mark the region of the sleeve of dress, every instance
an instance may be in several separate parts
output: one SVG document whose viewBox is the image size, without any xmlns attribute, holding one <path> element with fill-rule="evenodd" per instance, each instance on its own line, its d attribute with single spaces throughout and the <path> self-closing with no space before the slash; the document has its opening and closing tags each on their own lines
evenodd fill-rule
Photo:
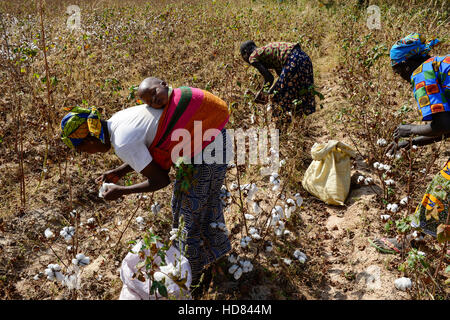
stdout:
<svg viewBox="0 0 450 320">
<path fill-rule="evenodd" d="M 141 143 L 135 143 L 127 144 L 119 148 L 115 149 L 116 154 L 123 162 L 128 164 L 133 170 L 137 172 L 141 172 L 148 164 L 150 164 L 153 159 L 148 149 L 145 144 L 140 142 Z"/>
</svg>

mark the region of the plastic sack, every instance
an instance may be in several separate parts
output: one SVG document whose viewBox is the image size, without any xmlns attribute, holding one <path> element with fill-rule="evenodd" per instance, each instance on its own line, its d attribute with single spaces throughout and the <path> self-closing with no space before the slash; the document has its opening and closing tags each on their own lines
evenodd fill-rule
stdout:
<svg viewBox="0 0 450 320">
<path fill-rule="evenodd" d="M 133 275 L 137 272 L 136 266 L 141 260 L 137 254 L 142 246 L 142 242 L 138 242 L 127 255 L 122 262 L 120 273 L 120 277 L 123 283 L 123 285 L 119 300 L 155 300 L 157 296 L 149 294 L 151 285 L 151 281 L 148 279 L 144 282 L 137 279 L 133 279 Z M 171 266 L 176 266 L 185 279 L 187 275 L 186 287 L 189 288 L 192 280 L 191 269 L 190 265 L 186 257 L 182 256 L 178 250 L 172 246 L 166 252 L 165 263 L 166 261 L 167 266 L 160 268 L 171 268 Z M 189 290 L 183 290 L 169 278 L 165 277 L 165 283 L 169 297 L 182 300 L 191 298 Z M 165 276 L 160 272 L 154 272 L 155 279 Z M 161 258 L 159 256 L 155 258 L 155 263 L 159 265 L 161 262 Z M 167 300 L 167 299 L 158 294 L 158 300 Z M 160 248 L 164 245 L 158 242 L 156 247 Z M 146 250 L 146 255 L 148 255 L 150 251 Z"/>
<path fill-rule="evenodd" d="M 344 143 L 335 140 L 331 140 L 326 143 L 315 143 L 311 149 L 312 162 L 306 171 L 302 183 L 303 187 L 311 194 L 317 197 L 328 204 L 339 205 L 343 205 L 350 189 L 351 177 L 351 168 L 350 157 L 355 157 L 355 152 L 351 147 Z"/>
</svg>

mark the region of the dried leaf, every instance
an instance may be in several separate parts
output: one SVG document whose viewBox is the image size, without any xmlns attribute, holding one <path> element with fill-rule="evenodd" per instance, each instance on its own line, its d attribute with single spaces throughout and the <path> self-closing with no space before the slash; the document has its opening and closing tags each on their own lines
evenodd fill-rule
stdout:
<svg viewBox="0 0 450 320">
<path fill-rule="evenodd" d="M 437 228 L 437 241 L 440 243 L 442 243 L 450 240 L 450 225 L 440 224 Z"/>
</svg>

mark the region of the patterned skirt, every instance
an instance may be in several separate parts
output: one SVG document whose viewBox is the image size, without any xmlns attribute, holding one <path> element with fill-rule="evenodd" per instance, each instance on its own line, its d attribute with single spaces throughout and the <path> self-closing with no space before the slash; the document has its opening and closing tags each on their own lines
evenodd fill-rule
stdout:
<svg viewBox="0 0 450 320">
<path fill-rule="evenodd" d="M 425 233 L 436 237 L 436 232 L 438 225 L 446 223 L 447 216 L 449 208 L 448 194 L 450 193 L 450 161 L 447 161 L 444 167 L 433 179 L 428 186 L 424 196 L 421 202 L 417 207 L 412 219 L 412 226 L 420 229 Z"/>
<path fill-rule="evenodd" d="M 286 62 L 274 87 L 274 92 L 273 101 L 281 106 L 284 111 L 291 111 L 295 114 L 305 114 L 307 115 L 315 112 L 316 108 L 314 95 L 311 90 L 314 84 L 313 69 L 312 63 L 308 55 L 302 51 L 300 47 L 296 45 L 293 49 Z"/>
<path fill-rule="evenodd" d="M 174 245 L 182 252 L 184 252 L 190 263 L 192 274 L 192 284 L 198 281 L 202 272 L 203 267 L 215 261 L 226 254 L 231 250 L 231 244 L 228 238 L 228 232 L 226 228 L 222 230 L 211 226 L 212 222 L 225 224 L 222 202 L 220 196 L 227 168 L 227 163 L 230 158 L 231 142 L 226 132 L 226 128 L 221 131 L 222 136 L 223 150 L 223 163 L 203 164 L 192 164 L 193 173 L 186 189 L 186 181 L 176 180 L 172 200 L 173 222 L 173 228 L 178 228 L 180 216 L 183 216 L 184 220 L 183 236 L 186 240 L 181 243 L 182 248 L 178 248 L 178 244 Z M 216 143 L 213 141 L 209 146 L 202 151 L 203 156 L 209 148 L 211 156 L 215 156 L 215 152 L 220 149 L 216 146 L 215 151 L 212 146 Z M 216 142 L 220 140 L 216 138 Z"/>
</svg>

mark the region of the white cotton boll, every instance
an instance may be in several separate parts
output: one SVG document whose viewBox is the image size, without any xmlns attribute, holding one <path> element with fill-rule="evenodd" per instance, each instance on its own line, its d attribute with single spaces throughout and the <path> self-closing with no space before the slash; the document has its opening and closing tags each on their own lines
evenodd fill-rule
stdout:
<svg viewBox="0 0 450 320">
<path fill-rule="evenodd" d="M 80 289 L 80 280 L 78 276 L 74 274 L 72 275 L 67 275 L 65 276 L 63 281 L 62 282 L 69 290 Z"/>
<path fill-rule="evenodd" d="M 294 196 L 295 200 L 296 198 L 296 203 L 298 207 L 302 207 L 301 206 L 303 202 L 303 198 L 301 197 L 300 193 L 296 193 Z"/>
<path fill-rule="evenodd" d="M 269 245 L 270 246 L 266 246 L 265 251 L 267 252 L 271 252 L 273 250 L 273 246 Z"/>
<path fill-rule="evenodd" d="M 104 182 L 100 188 L 99 190 L 98 197 L 103 198 L 104 194 L 104 193 L 108 187 L 115 185 L 114 183 L 108 183 Z"/>
<path fill-rule="evenodd" d="M 394 155 L 390 153 L 386 153 L 386 157 L 389 157 L 387 158 L 391 159 L 395 156 Z M 382 170 L 382 168 L 379 169 Z"/>
<path fill-rule="evenodd" d="M 387 165 L 384 165 L 383 168 L 383 170 L 388 171 L 391 169 L 391 166 Z"/>
<path fill-rule="evenodd" d="M 172 235 L 176 235 L 178 233 L 179 229 L 178 228 L 174 228 L 169 232 L 171 236 Z"/>
<path fill-rule="evenodd" d="M 271 105 L 269 104 L 266 109 L 267 112 L 270 112 L 272 108 L 271 109 Z"/>
<path fill-rule="evenodd" d="M 252 200 L 254 196 L 258 189 L 256 185 L 256 184 L 253 183 L 251 186 L 249 191 L 247 197 L 248 200 Z"/>
<path fill-rule="evenodd" d="M 214 223 L 210 223 L 210 227 L 214 229 L 217 228 L 217 223 L 213 222 Z"/>
<path fill-rule="evenodd" d="M 279 227 L 276 227 L 274 231 L 276 236 L 279 237 L 283 234 L 283 229 Z"/>
<path fill-rule="evenodd" d="M 177 238 L 177 234 L 174 234 L 170 236 L 169 241 L 173 241 Z"/>
<path fill-rule="evenodd" d="M 231 266 L 228 271 L 230 274 L 234 274 L 239 267 L 237 264 L 235 264 Z"/>
<path fill-rule="evenodd" d="M 217 228 L 220 230 L 225 231 L 226 229 L 226 225 L 223 223 L 219 222 L 217 225 Z"/>
<path fill-rule="evenodd" d="M 269 222 L 271 226 L 275 226 L 280 220 L 280 216 L 277 214 L 272 214 L 272 216 L 270 220 L 269 221 Z"/>
<path fill-rule="evenodd" d="M 375 162 L 373 165 L 373 166 L 375 169 L 379 169 L 380 165 L 380 163 L 379 162 Z"/>
<path fill-rule="evenodd" d="M 393 179 L 389 179 L 384 181 L 386 185 L 391 186 L 391 185 L 395 185 L 395 181 Z"/>
<path fill-rule="evenodd" d="M 401 205 L 406 205 L 408 202 L 408 197 L 405 197 L 401 199 L 400 202 Z"/>
<path fill-rule="evenodd" d="M 294 210 L 294 207 L 291 207 L 285 206 L 285 215 L 286 219 L 289 219 L 291 215 Z"/>
<path fill-rule="evenodd" d="M 91 225 L 94 224 L 95 224 L 95 219 L 94 218 L 90 218 L 87 220 L 87 224 Z"/>
<path fill-rule="evenodd" d="M 253 113 L 250 118 L 251 125 L 252 123 L 253 125 L 255 121 L 255 117 Z"/>
<path fill-rule="evenodd" d="M 286 229 L 287 230 L 284 230 L 283 234 L 285 235 L 289 235 L 291 232 L 290 231 Z"/>
<path fill-rule="evenodd" d="M 49 229 L 51 228 L 47 228 L 44 232 L 45 237 L 48 239 L 53 237 L 54 235 L 54 233 Z"/>
<path fill-rule="evenodd" d="M 391 212 L 395 213 L 397 212 L 399 208 L 397 204 L 392 204 L 390 210 Z"/>
<path fill-rule="evenodd" d="M 259 214 L 263 211 L 262 210 L 257 202 L 253 202 L 252 207 L 254 213 L 258 215 Z"/>
<path fill-rule="evenodd" d="M 300 261 L 302 263 L 304 263 L 307 259 L 307 258 L 306 254 L 305 254 L 299 250 L 298 249 L 294 251 L 294 257 Z"/>
<path fill-rule="evenodd" d="M 244 240 L 243 238 L 240 242 L 240 246 L 243 248 L 246 248 L 248 246 L 248 242 L 244 241 Z"/>
<path fill-rule="evenodd" d="M 387 141 L 384 139 L 381 138 L 377 140 L 377 145 L 382 146 L 383 146 L 387 145 Z"/>
<path fill-rule="evenodd" d="M 161 282 L 162 280 L 166 278 L 166 275 L 161 272 L 155 272 L 153 275 L 155 281 Z"/>
<path fill-rule="evenodd" d="M 158 214 L 160 212 L 161 208 L 160 204 L 157 202 L 155 202 L 155 203 L 151 205 L 151 210 L 153 214 Z"/>
<path fill-rule="evenodd" d="M 272 187 L 272 191 L 276 192 L 277 191 L 280 189 L 280 185 L 278 184 L 277 184 Z"/>
<path fill-rule="evenodd" d="M 373 183 L 373 179 L 371 177 L 367 177 L 366 179 L 365 177 L 364 184 L 367 185 L 371 185 Z"/>
<path fill-rule="evenodd" d="M 276 180 L 278 179 L 274 177 L 273 174 L 272 174 L 269 179 L 270 184 L 271 183 L 274 183 L 275 179 Z"/>
<path fill-rule="evenodd" d="M 230 186 L 230 190 L 233 191 L 238 189 L 238 184 L 233 182 Z"/>
<path fill-rule="evenodd" d="M 61 267 L 57 264 L 49 264 L 47 268 L 44 272 L 47 277 L 47 279 L 53 281 L 53 280 L 62 281 L 64 280 L 64 276 L 63 275 L 60 271 L 61 271 Z"/>
<path fill-rule="evenodd" d="M 292 261 L 292 260 L 287 258 L 283 258 L 283 262 L 288 265 L 291 265 Z"/>
<path fill-rule="evenodd" d="M 36 274 L 33 278 L 33 280 L 39 280 L 40 276 L 39 272 L 38 274 Z"/>
<path fill-rule="evenodd" d="M 251 235 L 258 232 L 258 230 L 256 228 L 252 227 L 250 227 L 249 230 L 249 234 Z"/>
<path fill-rule="evenodd" d="M 136 219 L 136 221 L 139 225 L 140 224 L 144 223 L 144 218 L 140 216 L 139 215 Z"/>
<path fill-rule="evenodd" d="M 69 227 L 65 227 L 61 230 L 60 234 L 66 241 L 70 241 L 74 235 L 75 233 L 75 228 L 71 226 Z"/>
<path fill-rule="evenodd" d="M 256 218 L 251 214 L 245 214 L 245 219 L 248 220 L 253 220 Z"/>
<path fill-rule="evenodd" d="M 286 204 L 289 206 L 296 207 L 296 204 L 294 200 L 290 198 L 289 197 L 286 201 Z"/>
<path fill-rule="evenodd" d="M 284 159 L 279 162 L 280 167 L 284 166 L 286 162 Z"/>
<path fill-rule="evenodd" d="M 413 150 L 417 150 L 418 148 L 418 146 L 417 145 L 413 145 L 412 148 Z"/>
<path fill-rule="evenodd" d="M 284 217 L 284 212 L 282 207 L 278 205 L 276 205 L 272 210 L 272 212 L 270 213 L 278 215 L 282 220 L 285 216 Z"/>
<path fill-rule="evenodd" d="M 412 284 L 411 279 L 404 277 L 400 278 L 399 278 L 394 281 L 394 284 L 397 289 L 402 291 L 406 291 L 406 290 L 411 288 L 412 286 Z"/>
<path fill-rule="evenodd" d="M 403 155 L 399 152 L 398 151 L 395 155 L 395 157 L 397 160 L 401 158 L 402 156 Z"/>
<path fill-rule="evenodd" d="M 425 256 L 426 255 L 425 252 L 421 251 L 417 251 L 417 254 L 421 256 Z"/>
<path fill-rule="evenodd" d="M 362 183 L 364 181 L 365 177 L 361 175 L 359 177 L 358 175 L 357 182 L 358 184 Z"/>
<path fill-rule="evenodd" d="M 278 152 L 279 151 L 274 148 L 272 146 L 269 150 L 270 154 L 272 155 L 276 155 Z"/>
<path fill-rule="evenodd" d="M 77 254 L 75 259 L 72 259 L 72 263 L 75 265 L 83 267 L 84 266 L 88 265 L 90 262 L 90 258 L 85 256 L 86 255 L 79 253 L 81 254 Z"/>
<path fill-rule="evenodd" d="M 389 220 L 391 216 L 389 215 L 382 215 L 380 216 L 382 221 L 388 221 Z"/>
<path fill-rule="evenodd" d="M 236 257 L 232 254 L 228 256 L 228 261 L 231 263 L 237 263 L 238 259 L 237 257 Z"/>
<path fill-rule="evenodd" d="M 251 237 L 256 240 L 260 240 L 262 237 L 257 233 L 253 233 Z"/>
<path fill-rule="evenodd" d="M 237 280 L 240 278 L 243 272 L 242 268 L 239 267 L 234 273 L 234 279 Z"/>
</svg>

